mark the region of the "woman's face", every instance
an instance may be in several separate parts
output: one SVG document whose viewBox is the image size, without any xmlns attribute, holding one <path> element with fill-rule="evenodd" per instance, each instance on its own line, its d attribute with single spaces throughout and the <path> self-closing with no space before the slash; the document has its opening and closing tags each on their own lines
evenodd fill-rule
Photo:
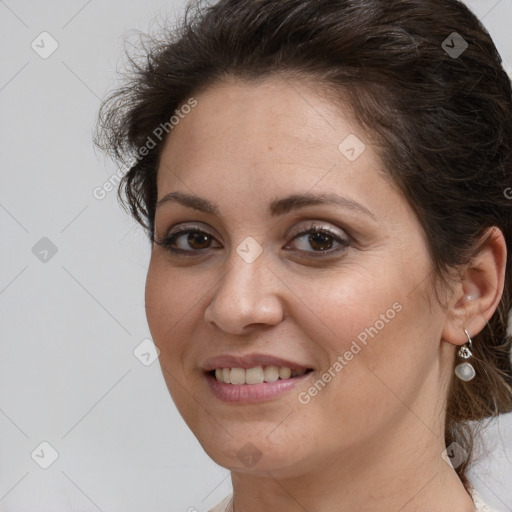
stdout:
<svg viewBox="0 0 512 512">
<path fill-rule="evenodd" d="M 158 204 L 155 220 L 155 238 L 168 246 L 154 245 L 147 278 L 146 313 L 167 386 L 183 418 L 213 460 L 232 470 L 275 475 L 298 475 L 343 459 L 345 466 L 364 463 L 366 454 L 417 435 L 418 442 L 441 426 L 447 361 L 440 342 L 446 315 L 429 296 L 430 269 L 426 241 L 418 221 L 402 195 L 381 174 L 382 164 L 365 131 L 305 81 L 286 82 L 274 76 L 257 85 L 233 80 L 215 84 L 195 97 L 197 104 L 174 127 L 165 144 L 158 172 Z"/>
</svg>

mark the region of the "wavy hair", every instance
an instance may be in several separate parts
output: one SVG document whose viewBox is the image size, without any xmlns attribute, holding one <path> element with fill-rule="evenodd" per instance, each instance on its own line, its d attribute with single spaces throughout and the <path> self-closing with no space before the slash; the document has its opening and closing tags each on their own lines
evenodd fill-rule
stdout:
<svg viewBox="0 0 512 512">
<path fill-rule="evenodd" d="M 496 225 L 504 234 L 508 251 L 504 292 L 496 311 L 483 330 L 474 337 L 473 352 L 476 377 L 467 383 L 452 377 L 448 396 L 445 424 L 446 447 L 456 440 L 471 456 L 474 437 L 470 422 L 512 411 L 511 337 L 507 334 L 508 315 L 511 305 L 512 203 L 505 192 L 512 181 L 512 87 L 492 38 L 474 14 L 458 0 L 221 0 L 216 3 L 188 5 L 179 24 L 158 37 L 142 39 L 142 59 L 131 58 L 124 85 L 109 95 L 100 109 L 95 144 L 129 167 L 118 190 L 122 203 L 153 237 L 159 156 L 166 137 L 155 140 L 154 129 L 166 123 L 193 95 L 226 76 L 253 81 L 277 74 L 316 81 L 334 101 L 347 101 L 357 120 L 374 139 L 387 174 L 413 208 L 427 236 L 434 277 L 444 278 L 469 262 L 475 254 L 486 230 Z M 455 469 L 467 489 L 466 471 L 472 456 Z M 141 151 L 150 136 L 156 144 L 151 149 Z"/>
</svg>

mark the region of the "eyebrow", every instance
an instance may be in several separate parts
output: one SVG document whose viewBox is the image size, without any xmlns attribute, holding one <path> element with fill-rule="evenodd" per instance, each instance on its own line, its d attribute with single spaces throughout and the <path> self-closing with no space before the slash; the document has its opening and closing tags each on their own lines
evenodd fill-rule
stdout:
<svg viewBox="0 0 512 512">
<path fill-rule="evenodd" d="M 353 199 L 333 193 L 303 193 L 299 194 L 294 194 L 272 201 L 269 206 L 268 210 L 268 214 L 273 217 L 282 216 L 292 211 L 315 205 L 335 205 L 365 214 L 375 220 L 377 220 L 375 214 L 363 205 Z M 195 195 L 176 191 L 167 194 L 156 203 L 156 209 L 166 203 L 178 203 L 186 207 L 206 213 L 215 215 L 222 219 L 224 219 L 217 205 L 206 199 Z"/>
</svg>

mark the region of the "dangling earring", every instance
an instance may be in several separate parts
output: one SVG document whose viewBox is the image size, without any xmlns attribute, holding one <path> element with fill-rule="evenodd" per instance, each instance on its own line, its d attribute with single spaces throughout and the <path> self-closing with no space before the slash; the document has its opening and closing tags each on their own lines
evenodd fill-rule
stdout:
<svg viewBox="0 0 512 512">
<path fill-rule="evenodd" d="M 458 378 L 464 381 L 470 381 L 475 377 L 476 373 L 474 368 L 469 362 L 465 361 L 466 362 L 459 363 L 455 368 L 455 373 Z M 472 355 L 471 349 L 472 347 L 472 341 L 469 334 L 465 328 L 464 330 L 468 338 L 468 342 L 458 350 L 457 356 L 465 360 L 469 359 Z"/>
</svg>

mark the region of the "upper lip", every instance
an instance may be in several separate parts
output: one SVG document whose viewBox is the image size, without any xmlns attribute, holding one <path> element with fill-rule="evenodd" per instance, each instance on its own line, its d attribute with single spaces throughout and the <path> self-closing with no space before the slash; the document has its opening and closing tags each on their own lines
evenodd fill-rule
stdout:
<svg viewBox="0 0 512 512">
<path fill-rule="evenodd" d="M 302 364 L 278 357 L 264 354 L 256 354 L 238 355 L 224 354 L 208 359 L 203 363 L 202 368 L 207 372 L 220 368 L 241 368 L 246 369 L 258 366 L 267 366 L 286 367 L 292 370 L 304 370 L 311 369 L 311 367 Z"/>
</svg>

